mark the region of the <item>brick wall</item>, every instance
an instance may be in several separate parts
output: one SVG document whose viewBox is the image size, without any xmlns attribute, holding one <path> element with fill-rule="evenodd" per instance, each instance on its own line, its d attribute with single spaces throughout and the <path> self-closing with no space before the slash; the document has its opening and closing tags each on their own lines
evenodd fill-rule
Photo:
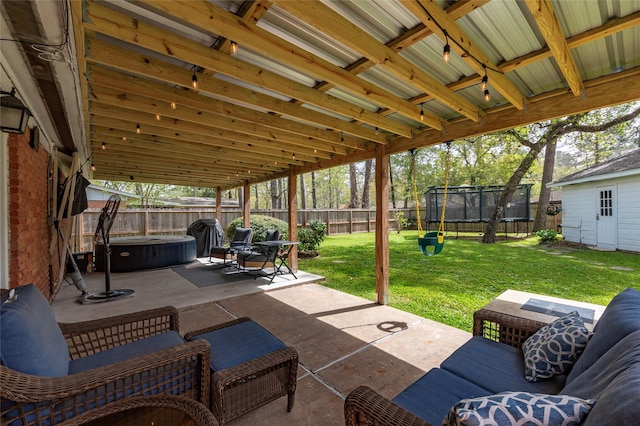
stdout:
<svg viewBox="0 0 640 426">
<path fill-rule="evenodd" d="M 47 206 L 48 164 L 50 155 L 42 146 L 37 152 L 29 146 L 30 130 L 23 135 L 10 134 L 8 139 L 9 179 L 9 279 L 10 288 L 31 283 L 35 283 L 47 298 L 52 298 L 53 280 L 57 279 L 59 266 L 57 249 L 52 256 L 49 251 L 50 231 L 47 222 L 48 213 Z"/>
</svg>

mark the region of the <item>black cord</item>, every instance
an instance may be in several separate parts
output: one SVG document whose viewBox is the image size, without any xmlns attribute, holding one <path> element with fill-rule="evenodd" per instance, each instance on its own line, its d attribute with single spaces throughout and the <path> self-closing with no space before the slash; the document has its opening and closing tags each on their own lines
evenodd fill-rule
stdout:
<svg viewBox="0 0 640 426">
<path fill-rule="evenodd" d="M 454 38 L 451 37 L 448 33 L 436 20 L 429 12 L 429 11 L 423 8 L 425 12 L 440 30 L 442 32 L 446 39 L 451 40 L 455 44 L 463 51 L 465 55 L 471 58 L 484 68 L 486 73 L 487 68 L 488 69 L 495 72 L 500 74 L 504 74 L 504 72 L 500 70 L 493 67 L 488 66 L 473 55 L 463 46 Z"/>
<path fill-rule="evenodd" d="M 69 40 L 69 9 L 67 1 L 63 1 L 64 5 L 65 26 L 64 33 L 64 41 L 60 44 L 49 44 L 41 43 L 30 41 L 26 41 L 10 38 L 0 38 L 0 41 L 6 41 L 35 46 L 59 48 L 66 46 Z"/>
</svg>

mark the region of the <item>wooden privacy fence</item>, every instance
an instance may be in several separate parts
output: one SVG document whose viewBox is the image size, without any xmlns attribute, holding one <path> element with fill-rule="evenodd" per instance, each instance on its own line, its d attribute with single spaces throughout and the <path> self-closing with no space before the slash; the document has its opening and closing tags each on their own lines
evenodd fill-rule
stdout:
<svg viewBox="0 0 640 426">
<path fill-rule="evenodd" d="M 119 237 L 149 235 L 185 235 L 189 225 L 199 219 L 215 217 L 215 209 L 159 209 L 155 208 L 141 209 L 119 209 L 109 237 Z M 298 211 L 298 227 L 305 227 L 314 221 L 326 222 L 328 235 L 370 232 L 375 231 L 375 209 L 308 209 Z M 86 210 L 76 217 L 76 227 L 72 250 L 76 252 L 93 251 L 94 236 L 101 210 L 95 208 Z M 446 230 L 454 237 L 456 232 L 484 232 L 486 223 L 446 223 Z M 416 229 L 416 209 L 392 209 L 389 213 L 389 229 L 397 229 L 395 215 L 397 211 L 402 212 L 410 224 L 409 229 Z M 529 232 L 530 224 L 518 223 L 503 223 L 500 232 L 517 233 Z M 242 216 L 241 209 L 222 209 L 222 224 L 225 228 L 232 220 Z M 287 221 L 287 210 L 252 210 L 250 214 L 270 216 Z M 560 220 L 559 216 L 548 217 L 547 229 L 557 229 Z M 422 214 L 423 227 L 436 229 L 437 224 L 425 225 Z M 532 217 L 536 213 L 532 207 Z"/>
</svg>

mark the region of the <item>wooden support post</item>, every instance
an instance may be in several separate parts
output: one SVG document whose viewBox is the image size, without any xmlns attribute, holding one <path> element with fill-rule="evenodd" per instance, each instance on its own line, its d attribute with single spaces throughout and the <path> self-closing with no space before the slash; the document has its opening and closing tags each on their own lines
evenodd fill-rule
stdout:
<svg viewBox="0 0 640 426">
<path fill-rule="evenodd" d="M 298 241 L 297 212 L 297 182 L 295 169 L 292 165 L 289 170 L 288 183 L 288 212 L 289 234 L 289 241 Z M 288 258 L 288 262 L 289 266 L 294 273 L 298 271 L 298 247 L 296 244 L 290 252 Z"/>
<path fill-rule="evenodd" d="M 222 191 L 220 187 L 216 187 L 216 212 L 215 216 L 218 221 L 222 226 Z"/>
<path fill-rule="evenodd" d="M 376 229 L 375 242 L 376 264 L 376 288 L 377 298 L 376 302 L 381 305 L 385 305 L 389 303 L 389 240 L 388 232 L 389 216 L 389 188 L 388 184 L 389 170 L 389 155 L 386 153 L 384 145 L 376 145 L 376 163 L 375 172 L 376 194 Z"/>
<path fill-rule="evenodd" d="M 251 199 L 250 186 L 247 180 L 243 187 L 243 221 L 245 229 L 250 227 L 250 205 Z"/>
</svg>

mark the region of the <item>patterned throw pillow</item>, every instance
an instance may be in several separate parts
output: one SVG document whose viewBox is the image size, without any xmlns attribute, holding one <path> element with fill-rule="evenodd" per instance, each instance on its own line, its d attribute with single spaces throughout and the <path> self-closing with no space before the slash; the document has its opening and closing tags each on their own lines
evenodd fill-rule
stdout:
<svg viewBox="0 0 640 426">
<path fill-rule="evenodd" d="M 483 397 L 464 399 L 454 405 L 447 416 L 443 421 L 443 426 L 465 426 L 498 425 L 502 426 L 511 425 L 540 425 L 569 426 L 579 425 L 585 418 L 595 403 L 595 400 L 586 400 L 566 395 L 550 395 L 520 392 L 503 392 L 497 394 Z"/>
<path fill-rule="evenodd" d="M 562 317 L 543 327 L 525 341 L 522 347 L 524 357 L 525 377 L 527 381 L 532 382 L 552 377 L 569 371 L 586 346 L 590 335 L 578 313 L 574 311 Z"/>
</svg>

